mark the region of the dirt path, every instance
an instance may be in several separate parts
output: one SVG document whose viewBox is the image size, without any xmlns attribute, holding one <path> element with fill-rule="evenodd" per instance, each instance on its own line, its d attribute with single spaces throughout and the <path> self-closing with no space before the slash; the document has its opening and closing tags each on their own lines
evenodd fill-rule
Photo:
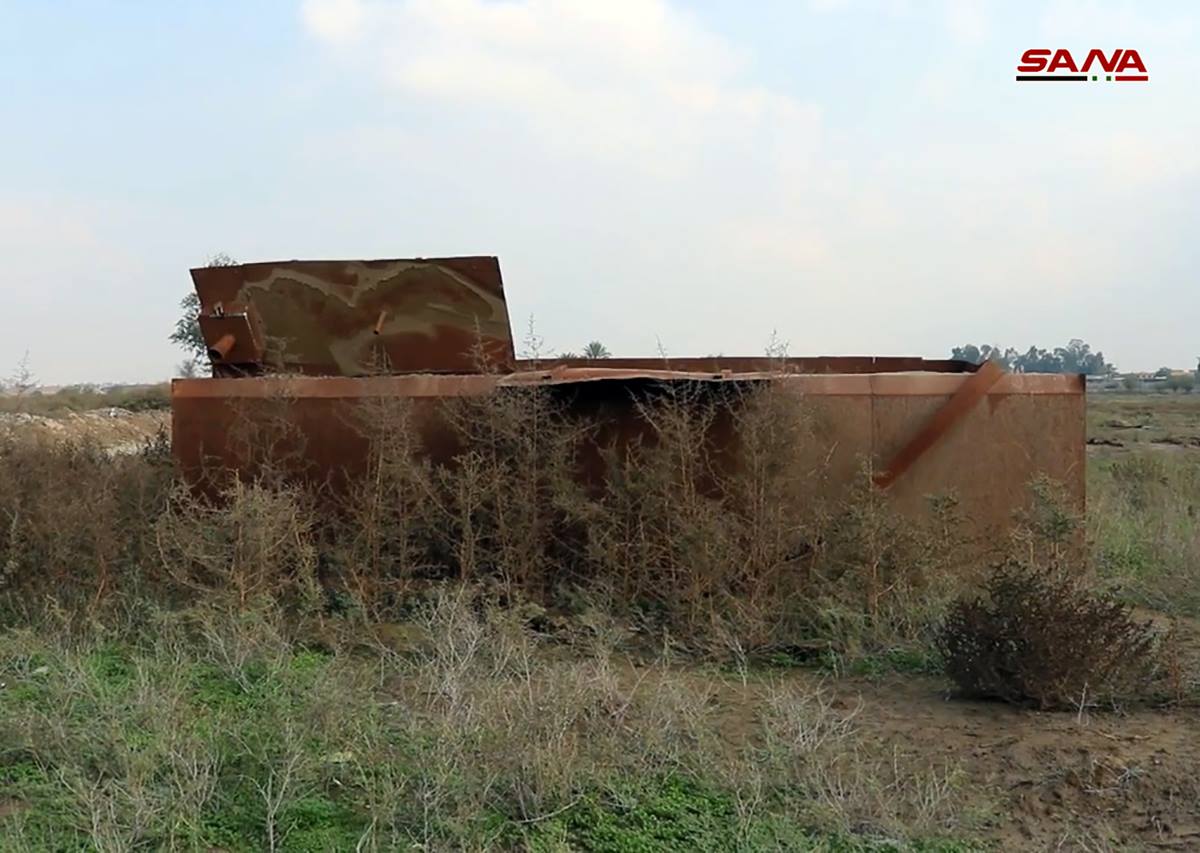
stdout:
<svg viewBox="0 0 1200 853">
<path fill-rule="evenodd" d="M 953 697 L 946 682 L 925 676 L 891 675 L 875 680 L 853 678 L 831 679 L 814 672 L 795 670 L 768 676 L 772 682 L 828 691 L 839 709 L 861 707 L 855 718 L 862 745 L 878 754 L 914 756 L 932 766 L 958 766 L 967 777 L 968 797 L 990 813 L 981 823 L 980 836 L 1003 850 L 1080 849 L 1163 849 L 1200 850 L 1200 708 L 1164 709 L 1141 707 L 1117 711 L 1037 712 L 994 703 L 967 701 Z M 763 682 L 757 677 L 744 684 L 735 677 L 723 676 L 711 687 L 722 727 L 733 741 L 747 738 L 755 727 L 763 697 Z"/>
</svg>

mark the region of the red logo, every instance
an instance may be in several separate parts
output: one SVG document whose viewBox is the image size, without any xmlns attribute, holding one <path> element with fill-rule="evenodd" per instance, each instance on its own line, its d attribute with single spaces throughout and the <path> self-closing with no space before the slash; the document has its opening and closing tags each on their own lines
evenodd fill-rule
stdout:
<svg viewBox="0 0 1200 853">
<path fill-rule="evenodd" d="M 1082 63 L 1078 62 L 1068 49 L 1035 49 L 1025 50 L 1017 67 L 1016 81 L 1108 81 L 1149 82 L 1147 70 L 1137 50 L 1131 49 L 1116 49 L 1106 54 L 1102 49 L 1090 49 Z"/>
</svg>

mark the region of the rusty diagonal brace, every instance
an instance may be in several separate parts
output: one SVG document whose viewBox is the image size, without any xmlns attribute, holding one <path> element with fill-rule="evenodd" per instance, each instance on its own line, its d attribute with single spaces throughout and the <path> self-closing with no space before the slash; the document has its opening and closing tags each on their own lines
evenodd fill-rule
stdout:
<svg viewBox="0 0 1200 853">
<path fill-rule="evenodd" d="M 891 460 L 887 466 L 873 477 L 874 485 L 885 491 L 916 462 L 922 455 L 932 447 L 961 419 L 973 409 L 1004 374 L 1004 370 L 996 361 L 988 360 L 975 372 L 969 375 L 951 397 L 920 430 Z"/>
</svg>

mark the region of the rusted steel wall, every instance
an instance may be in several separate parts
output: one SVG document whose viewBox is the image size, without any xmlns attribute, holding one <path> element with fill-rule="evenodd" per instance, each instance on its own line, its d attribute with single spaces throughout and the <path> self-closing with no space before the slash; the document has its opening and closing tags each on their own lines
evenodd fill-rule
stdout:
<svg viewBox="0 0 1200 853">
<path fill-rule="evenodd" d="M 899 356 L 807 356 L 776 358 L 757 356 L 714 356 L 673 358 L 656 357 L 591 359 L 579 358 L 559 358 L 538 360 L 518 359 L 515 364 L 517 371 L 554 369 L 559 368 L 613 370 L 666 370 L 684 372 L 723 373 L 773 372 L 816 374 L 848 374 L 906 372 L 914 371 L 960 373 L 977 371 L 979 365 L 961 360 Z"/>
<path fill-rule="evenodd" d="M 1061 484 L 1075 509 L 1082 512 L 1086 502 L 1085 453 L 1085 400 L 1082 377 L 1071 375 L 1034 375 L 1008 374 L 1001 377 L 980 402 L 955 423 L 888 488 L 889 498 L 901 511 L 922 512 L 930 495 L 955 494 L 965 517 L 982 540 L 995 542 L 1013 527 L 1014 513 L 1029 506 L 1029 482 L 1041 474 Z M 860 470 L 863 458 L 869 458 L 876 469 L 887 465 L 951 397 L 965 377 L 922 375 L 807 377 L 797 384 L 804 385 L 806 402 L 816 412 L 822 440 L 833 448 L 828 462 L 830 489 L 846 488 Z"/>
<path fill-rule="evenodd" d="M 770 381 L 799 396 L 812 417 L 821 454 L 827 459 L 826 480 L 829 497 L 835 497 L 860 479 L 865 461 L 877 469 L 886 466 L 974 375 L 970 373 L 819 374 L 774 375 L 732 374 L 723 379 L 700 381 L 711 374 L 672 374 L 668 380 L 650 370 L 563 369 L 504 375 L 258 378 L 254 379 L 177 379 L 172 386 L 174 451 L 188 477 L 198 482 L 208 456 L 210 467 L 245 465 L 234 438 L 247 422 L 263 426 L 275 420 L 287 425 L 279 440 L 298 454 L 290 465 L 297 474 L 338 483 L 362 470 L 368 446 L 357 421 L 367 400 L 411 400 L 414 423 L 431 458 L 446 460 L 457 450 L 457 440 L 438 412 L 447 399 L 496 393 L 509 386 L 535 385 L 552 387 L 577 417 L 602 425 L 601 442 L 646 432 L 632 405 L 639 390 L 678 380 L 709 387 Z M 1076 375 L 1000 375 L 983 398 L 947 429 L 887 490 L 898 508 L 920 513 L 929 495 L 955 493 L 962 511 L 983 537 L 995 539 L 1011 528 L 1014 512 L 1029 504 L 1028 482 L 1041 473 L 1061 483 L 1080 510 L 1085 500 L 1085 399 L 1082 379 Z M 586 478 L 600 476 L 598 454 L 583 454 Z"/>
<path fill-rule="evenodd" d="M 514 354 L 499 263 L 495 257 L 469 257 L 351 261 L 280 261 L 192 269 L 191 274 L 200 303 L 199 320 L 216 376 L 255 375 L 265 368 L 312 375 L 347 376 L 410 372 L 474 372 L 484 368 L 511 370 Z"/>
</svg>

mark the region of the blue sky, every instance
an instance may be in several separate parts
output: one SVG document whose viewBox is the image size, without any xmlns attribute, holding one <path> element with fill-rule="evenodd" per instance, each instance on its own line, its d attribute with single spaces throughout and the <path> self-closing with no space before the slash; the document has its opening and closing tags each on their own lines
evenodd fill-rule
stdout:
<svg viewBox="0 0 1200 853">
<path fill-rule="evenodd" d="M 302 257 L 390 257 L 499 254 L 518 337 L 532 316 L 548 350 L 569 349 L 597 337 L 618 353 L 759 354 L 775 329 L 794 354 L 942 354 L 964 341 L 1051 347 L 1082 336 L 1126 370 L 1191 365 L 1200 353 L 1197 228 L 1200 224 L 1200 8 L 1191 3 L 1049 2 L 720 2 L 509 0 L 68 2 L 0 0 L 0 251 L 5 259 L 0 317 L 0 377 L 25 353 L 42 382 L 151 380 L 168 377 L 181 356 L 166 341 L 192 267 L 218 251 L 246 261 Z M 1150 84 L 1016 84 L 1013 67 L 1027 47 L 1136 47 L 1150 72 Z"/>
</svg>

